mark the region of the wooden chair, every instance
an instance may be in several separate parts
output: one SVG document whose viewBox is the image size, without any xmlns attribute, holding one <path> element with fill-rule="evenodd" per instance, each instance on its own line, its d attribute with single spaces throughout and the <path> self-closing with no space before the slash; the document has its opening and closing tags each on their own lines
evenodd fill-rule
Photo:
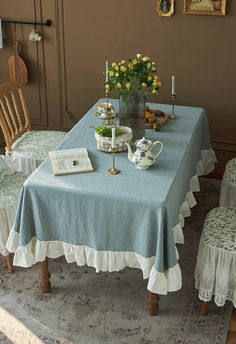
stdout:
<svg viewBox="0 0 236 344">
<path fill-rule="evenodd" d="M 220 194 L 220 206 L 225 207 L 235 207 L 236 209 L 236 158 L 233 158 L 227 162 L 222 180 Z"/>
<path fill-rule="evenodd" d="M 11 254 L 9 252 L 6 248 L 6 244 L 14 220 L 20 192 L 21 188 L 27 177 L 26 175 L 21 172 L 15 171 L 11 168 L 9 166 L 6 161 L 0 155 L 0 253 L 6 257 L 7 264 L 9 272 L 13 272 L 13 267 Z"/>
<path fill-rule="evenodd" d="M 6 144 L 6 154 L 11 157 L 11 159 L 17 163 L 18 169 L 28 174 L 32 173 L 41 163 L 41 162 L 47 158 L 48 151 L 53 150 L 61 141 L 65 137 L 66 133 L 59 131 L 32 131 L 31 128 L 29 114 L 23 90 L 21 85 L 14 81 L 10 81 L 0 86 L 0 126 L 2 130 Z"/>
<path fill-rule="evenodd" d="M 195 273 L 195 287 L 199 289 L 198 296 L 203 302 L 200 312 L 201 316 L 207 313 L 209 303 L 214 295 L 214 300 L 217 306 L 223 306 L 226 300 L 232 301 L 236 308 L 236 225 L 236 208 L 219 207 L 211 210 L 206 217 L 200 242 Z"/>
</svg>

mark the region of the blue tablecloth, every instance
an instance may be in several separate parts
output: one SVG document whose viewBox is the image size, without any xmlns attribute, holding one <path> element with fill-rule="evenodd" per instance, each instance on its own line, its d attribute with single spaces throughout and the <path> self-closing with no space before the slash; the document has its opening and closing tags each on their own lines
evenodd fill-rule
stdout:
<svg viewBox="0 0 236 344">
<path fill-rule="evenodd" d="M 154 165 L 147 170 L 139 170 L 129 161 L 125 152 L 116 154 L 116 165 L 121 170 L 120 174 L 113 176 L 106 172 L 112 164 L 111 153 L 97 152 L 93 126 L 101 125 L 101 121 L 95 117 L 92 108 L 67 135 L 57 149 L 66 149 L 83 147 L 87 148 L 94 169 L 92 173 L 77 174 L 54 177 L 49 159 L 45 161 L 24 184 L 21 194 L 15 222 L 8 241 L 7 247 L 11 252 L 15 252 L 14 264 L 27 267 L 39 261 L 43 261 L 46 256 L 54 258 L 65 254 L 68 263 L 76 261 L 78 265 L 86 264 L 95 267 L 97 271 L 117 271 L 127 266 L 142 269 L 144 278 L 149 278 L 148 287 L 150 291 L 162 294 L 179 289 L 181 285 L 181 273 L 178 263 L 178 256 L 175 244 L 183 241 L 182 227 L 184 223 L 184 217 L 190 214 L 189 208 L 196 204 L 192 192 L 199 190 L 197 175 L 208 173 L 214 168 L 215 156 L 211 146 L 205 109 L 199 108 L 176 106 L 175 111 L 180 119 L 172 120 L 158 132 L 146 129 L 146 137 L 152 140 L 159 140 L 163 142 L 164 148 Z M 171 113 L 171 105 L 149 104 L 153 108 L 158 108 L 166 113 Z M 114 106 L 118 111 L 118 100 L 111 100 Z"/>
</svg>

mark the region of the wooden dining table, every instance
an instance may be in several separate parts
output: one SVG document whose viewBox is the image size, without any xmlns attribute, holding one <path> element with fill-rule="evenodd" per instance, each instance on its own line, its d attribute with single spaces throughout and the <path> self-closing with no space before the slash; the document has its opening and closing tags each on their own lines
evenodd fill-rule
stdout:
<svg viewBox="0 0 236 344">
<path fill-rule="evenodd" d="M 145 137 L 153 141 L 160 140 L 163 144 L 163 150 L 153 165 L 148 170 L 141 170 L 128 160 L 127 152 L 116 153 L 116 164 L 121 174 L 113 175 L 106 172 L 112 165 L 112 157 L 110 153 L 97 150 L 94 132 L 94 128 L 102 124 L 101 120 L 94 115 L 94 107 L 73 127 L 56 149 L 61 150 L 76 148 L 87 148 L 94 172 L 59 176 L 54 176 L 50 160 L 46 159 L 24 184 L 21 193 L 15 221 L 7 243 L 7 249 L 14 254 L 14 264 L 25 268 L 41 261 L 40 276 L 40 285 L 44 292 L 50 291 L 50 275 L 48 271 L 48 258 L 56 258 L 64 255 L 68 263 L 76 262 L 80 266 L 86 265 L 94 267 L 98 271 L 119 271 L 126 267 L 142 269 L 143 278 L 148 280 L 147 287 L 149 294 L 148 308 L 151 315 L 158 314 L 158 297 L 180 289 L 182 285 L 181 267 L 178 262 L 178 253 L 176 244 L 184 242 L 183 230 L 184 218 L 191 214 L 190 208 L 196 204 L 193 193 L 199 190 L 198 176 L 207 174 L 214 169 L 215 155 L 211 145 L 206 112 L 203 108 L 175 106 L 176 119 L 171 120 L 158 131 L 151 129 L 145 130 Z M 148 103 L 150 109 L 158 109 L 168 114 L 172 113 L 170 104 Z M 117 112 L 119 112 L 119 100 L 110 100 Z M 100 99 L 95 106 L 106 100 Z"/>
</svg>

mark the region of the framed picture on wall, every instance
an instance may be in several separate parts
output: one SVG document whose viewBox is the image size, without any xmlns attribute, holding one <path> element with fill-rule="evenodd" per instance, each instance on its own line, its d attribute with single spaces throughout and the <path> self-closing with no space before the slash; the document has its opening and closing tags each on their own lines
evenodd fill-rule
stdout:
<svg viewBox="0 0 236 344">
<path fill-rule="evenodd" d="M 226 4 L 226 0 L 184 0 L 184 13 L 189 14 L 195 14 L 216 15 L 220 15 L 224 16 L 225 14 Z"/>
<path fill-rule="evenodd" d="M 160 16 L 168 16 L 168 17 L 173 15 L 174 13 L 174 0 L 157 0 L 157 11 Z"/>
</svg>

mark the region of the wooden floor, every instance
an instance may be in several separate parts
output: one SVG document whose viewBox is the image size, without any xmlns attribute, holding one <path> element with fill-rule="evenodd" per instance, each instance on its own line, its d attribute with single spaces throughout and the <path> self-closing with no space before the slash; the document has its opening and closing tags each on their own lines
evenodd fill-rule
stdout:
<svg viewBox="0 0 236 344">
<path fill-rule="evenodd" d="M 233 311 L 230 325 L 228 334 L 227 343 L 228 344 L 236 344 L 236 309 L 233 309 Z"/>
</svg>

